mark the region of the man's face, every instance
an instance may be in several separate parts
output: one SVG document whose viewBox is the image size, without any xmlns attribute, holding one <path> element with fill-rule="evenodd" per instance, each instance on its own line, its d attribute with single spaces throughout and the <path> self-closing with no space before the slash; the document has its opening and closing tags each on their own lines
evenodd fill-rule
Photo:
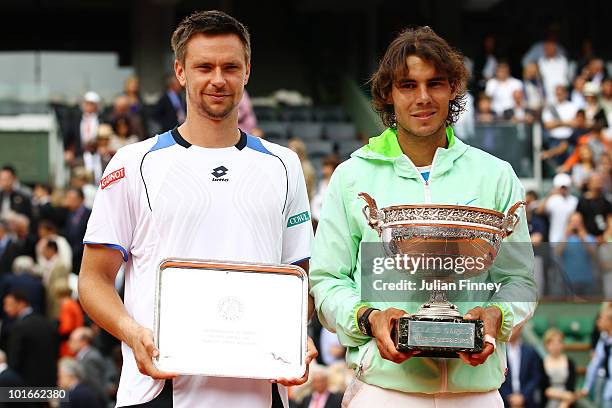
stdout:
<svg viewBox="0 0 612 408">
<path fill-rule="evenodd" d="M 86 102 L 83 102 L 83 111 L 88 114 L 91 113 L 96 113 L 98 110 L 98 106 L 96 103 L 88 101 L 84 101 Z"/>
<path fill-rule="evenodd" d="M 217 121 L 222 120 L 237 112 L 237 108 L 242 96 L 245 85 L 248 81 L 250 66 L 245 60 L 244 47 L 238 36 L 232 34 L 222 35 L 212 35 L 196 34 L 188 42 L 186 47 L 184 67 L 179 61 L 175 61 L 175 72 L 180 84 L 186 88 L 189 108 L 194 109 L 198 115 Z"/>
<path fill-rule="evenodd" d="M 564 102 L 567 98 L 567 91 L 564 86 L 557 86 L 555 90 L 556 95 L 558 102 Z"/>
<path fill-rule="evenodd" d="M 82 348 L 82 342 L 79 338 L 77 329 L 70 334 L 68 341 L 68 346 L 70 350 L 74 353 L 78 353 Z"/>
<path fill-rule="evenodd" d="M 12 295 L 7 295 L 4 299 L 3 305 L 5 313 L 11 318 L 16 318 L 23 308 L 23 303 L 17 301 Z"/>
<path fill-rule="evenodd" d="M 398 132 L 402 132 L 419 137 L 428 137 L 445 131 L 445 123 L 448 113 L 450 100 L 454 99 L 455 95 L 451 90 L 450 85 L 446 76 L 438 72 L 433 64 L 417 56 L 411 55 L 406 59 L 407 73 L 395 80 L 392 89 L 389 102 L 393 104 L 396 116 Z"/>
<path fill-rule="evenodd" d="M 66 195 L 64 199 L 64 204 L 67 209 L 71 211 L 74 211 L 79 208 L 82 202 L 79 195 L 74 191 L 70 190 L 66 193 Z"/>
<path fill-rule="evenodd" d="M 318 373 L 313 375 L 312 380 L 312 387 L 313 391 L 320 393 L 324 393 L 327 389 L 328 385 L 328 380 L 326 375 L 322 373 Z"/>
<path fill-rule="evenodd" d="M 503 81 L 507 79 L 510 75 L 510 70 L 508 65 L 504 63 L 502 63 L 497 66 L 496 75 L 497 79 Z"/>
<path fill-rule="evenodd" d="M 13 185 L 15 180 L 11 172 L 7 170 L 3 170 L 1 171 L 0 172 L 0 190 L 9 192 L 12 191 Z"/>
<path fill-rule="evenodd" d="M 556 56 L 557 52 L 557 46 L 555 42 L 553 41 L 546 41 L 543 47 L 544 53 L 547 58 L 552 58 Z"/>
</svg>

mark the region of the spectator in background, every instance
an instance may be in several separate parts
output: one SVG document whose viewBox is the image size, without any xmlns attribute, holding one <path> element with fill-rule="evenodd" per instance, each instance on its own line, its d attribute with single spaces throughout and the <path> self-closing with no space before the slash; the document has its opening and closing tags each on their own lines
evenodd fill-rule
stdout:
<svg viewBox="0 0 612 408">
<path fill-rule="evenodd" d="M 587 144 L 582 144 L 577 148 L 578 162 L 571 167 L 571 176 L 575 187 L 582 192 L 586 186 L 588 179 L 595 170 L 595 164 L 591 150 Z"/>
<path fill-rule="evenodd" d="M 544 359 L 544 367 L 547 378 L 545 392 L 545 396 L 548 400 L 545 408 L 569 408 L 576 399 L 575 391 L 576 381 L 576 371 L 574 362 L 567 355 L 563 353 L 564 341 L 564 336 L 562 332 L 554 327 L 546 331 L 543 337 L 543 341 L 547 354 Z"/>
<path fill-rule="evenodd" d="M 51 268 L 47 265 L 48 261 L 44 256 L 43 251 L 48 241 L 52 241 L 56 242 L 58 249 L 58 254 L 59 260 L 62 264 L 67 265 L 70 270 L 72 270 L 72 250 L 70 245 L 66 238 L 58 234 L 57 228 L 52 221 L 44 220 L 40 222 L 38 229 L 38 241 L 36 245 L 36 262 L 43 270 Z"/>
<path fill-rule="evenodd" d="M 112 126 L 113 133 L 110 138 L 109 149 L 113 152 L 115 152 L 126 145 L 138 142 L 142 137 L 139 136 L 131 124 L 128 116 L 123 115 L 115 117 Z"/>
<path fill-rule="evenodd" d="M 70 348 L 68 341 L 73 331 L 84 325 L 84 317 L 83 312 L 80 306 L 72 297 L 72 290 L 67 281 L 58 281 L 51 287 L 51 293 L 59 305 L 59 311 L 57 317 L 59 323 L 58 332 L 61 341 L 60 346 L 60 357 L 71 356 L 76 355 Z"/>
<path fill-rule="evenodd" d="M 523 83 L 522 83 L 528 108 L 535 112 L 538 118 L 543 108 L 545 99 L 543 85 L 539 73 L 538 65 L 534 62 L 530 62 L 523 68 Z"/>
<path fill-rule="evenodd" d="M 77 360 L 84 369 L 83 382 L 91 387 L 100 400 L 105 400 L 106 396 L 105 387 L 106 378 L 105 362 L 100 352 L 92 345 L 94 338 L 94 334 L 91 328 L 87 327 L 80 327 L 71 332 L 68 343 L 70 349 L 75 355 Z"/>
<path fill-rule="evenodd" d="M 567 224 L 570 216 L 575 210 L 578 203 L 578 199 L 569 193 L 572 183 L 571 177 L 564 173 L 559 173 L 553 179 L 553 188 L 545 199 L 541 201 L 535 214 L 547 216 L 550 224 L 549 237 L 550 242 L 557 243 L 564 240 Z"/>
<path fill-rule="evenodd" d="M 602 81 L 601 90 L 600 101 L 599 99 L 600 104 L 604 110 L 605 113 L 608 120 L 608 123 L 612 123 L 611 117 L 612 113 L 612 78 L 607 78 Z"/>
<path fill-rule="evenodd" d="M 311 378 L 312 394 L 305 397 L 300 406 L 302 408 L 340 408 L 342 401 L 342 395 L 331 393 L 329 389 L 328 376 L 326 368 L 319 366 L 313 366 L 310 374 Z"/>
<path fill-rule="evenodd" d="M 599 58 L 592 58 L 589 62 L 585 68 L 585 73 L 587 77 L 587 81 L 593 84 L 598 87 L 602 84 L 603 80 L 608 77 L 603 60 Z"/>
<path fill-rule="evenodd" d="M 32 201 L 32 220 L 31 228 L 33 231 L 37 231 L 40 220 L 49 220 L 53 222 L 57 225 L 61 225 L 64 221 L 63 216 L 63 212 L 52 203 L 52 189 L 49 185 L 37 183 L 34 187 Z"/>
<path fill-rule="evenodd" d="M 596 122 L 600 122 L 603 127 L 608 127 L 608 123 L 605 112 L 602 108 L 599 103 L 598 97 L 600 90 L 599 86 L 591 82 L 587 82 L 584 87 L 585 106 L 584 108 L 586 116 L 587 122 L 587 127 L 593 127 Z"/>
<path fill-rule="evenodd" d="M 567 56 L 567 52 L 557 41 L 558 35 L 560 28 L 559 24 L 553 23 L 548 27 L 545 40 L 534 43 L 524 55 L 521 61 L 523 68 L 530 62 L 538 62 L 540 58 L 545 55 L 545 48 L 547 42 L 555 42 L 557 50 L 560 55 Z"/>
<path fill-rule="evenodd" d="M 84 206 L 84 195 L 81 189 L 71 187 L 67 192 L 64 201 L 64 205 L 68 212 L 67 222 L 64 234 L 71 247 L 73 256 L 72 261 L 72 272 L 78 274 L 80 267 L 83 254 L 83 240 L 87 226 L 87 223 L 91 214 L 91 209 Z"/>
<path fill-rule="evenodd" d="M 577 156 L 576 147 L 581 137 L 590 132 L 591 130 L 586 127 L 586 116 L 584 110 L 578 110 L 574 119 L 574 126 L 571 136 L 565 140 L 561 140 L 559 144 L 552 143 L 554 146 L 547 150 L 541 151 L 541 158 L 544 160 L 550 160 L 553 167 L 557 167 L 555 171 L 560 172 L 571 172 L 571 167 L 577 160 Z M 566 167 L 566 164 L 569 159 L 569 157 L 559 168 L 557 163 L 565 157 L 575 155 L 575 159 L 570 165 Z"/>
<path fill-rule="evenodd" d="M 323 202 L 328 185 L 332 175 L 337 166 L 340 164 L 336 155 L 328 155 L 322 161 L 322 178 L 319 182 L 317 189 L 311 203 L 311 212 L 313 221 L 318 222 L 320 215 Z"/>
<path fill-rule="evenodd" d="M 14 167 L 5 164 L 0 171 L 0 217 L 6 217 L 10 211 L 25 215 L 29 218 L 31 218 L 32 214 L 31 202 L 30 197 L 23 192 L 16 188 L 19 184 Z"/>
<path fill-rule="evenodd" d="M 243 131 L 249 134 L 254 135 L 254 130 L 257 134 L 257 119 L 249 96 L 245 88 L 245 90 L 241 100 L 238 107 L 238 127 Z"/>
<path fill-rule="evenodd" d="M 11 236 L 8 223 L 5 221 L 0 219 L 0 276 L 11 273 L 12 265 L 15 258 L 19 256 L 22 252 L 23 246 L 15 238 Z"/>
<path fill-rule="evenodd" d="M 4 351 L 0 350 L 0 387 L 20 387 L 24 386 L 24 382 L 20 375 L 7 364 L 7 357 Z"/>
<path fill-rule="evenodd" d="M 526 191 L 526 215 L 529 226 L 529 230 L 532 242 L 548 242 L 548 223 L 545 216 L 536 213 L 536 210 L 540 203 L 538 199 L 538 194 L 534 190 Z"/>
<path fill-rule="evenodd" d="M 498 118 L 496 114 L 492 108 L 492 102 L 491 97 L 485 94 L 486 93 L 481 93 L 478 98 L 477 107 L 475 118 L 476 122 L 482 124 L 488 124 L 496 122 Z"/>
<path fill-rule="evenodd" d="M 92 208 L 96 192 L 97 192 L 97 183 L 94 184 L 94 177 L 91 171 L 84 167 L 76 167 L 72 169 L 70 181 L 69 186 L 72 188 L 82 189 L 84 196 L 84 205 L 88 208 Z M 101 164 L 105 167 L 106 163 Z"/>
<path fill-rule="evenodd" d="M 73 161 L 73 166 L 82 166 L 92 173 L 93 177 L 93 181 L 97 184 L 101 178 L 106 166 L 112 157 L 113 153 L 110 148 L 110 139 L 113 134 L 112 127 L 107 124 L 101 124 L 98 129 L 98 134 L 96 139 L 88 144 L 83 153 L 82 158 Z"/>
<path fill-rule="evenodd" d="M 57 385 L 61 388 L 67 391 L 67 396 L 68 402 L 62 402 L 60 405 L 61 408 L 102 408 L 103 406 L 94 391 L 88 385 L 83 383 L 83 369 L 78 362 L 71 358 L 65 357 L 58 362 L 58 380 Z"/>
<path fill-rule="evenodd" d="M 576 107 L 580 109 L 584 109 L 586 105 L 586 101 L 584 97 L 584 89 L 587 82 L 585 76 L 578 76 L 574 79 L 573 86 L 571 92 L 570 100 Z"/>
<path fill-rule="evenodd" d="M 485 92 L 491 99 L 491 106 L 496 115 L 501 117 L 506 110 L 510 110 L 515 106 L 515 102 L 513 98 L 513 93 L 517 90 L 522 90 L 522 82 L 510 75 L 510 67 L 508 63 L 504 61 L 497 64 L 496 73 L 495 78 L 492 78 L 487 81 Z"/>
<path fill-rule="evenodd" d="M 64 143 L 64 160 L 71 165 L 75 160 L 81 157 L 86 146 L 96 140 L 100 119 L 99 114 L 101 99 L 99 95 L 93 91 L 89 91 L 84 96 L 81 108 L 82 112 L 73 122 L 69 127 L 66 132 Z"/>
<path fill-rule="evenodd" d="M 331 332 L 323 327 L 322 326 L 320 336 L 320 345 L 321 357 L 324 364 L 328 366 L 338 361 L 344 361 L 344 358 L 346 350 L 340 343 L 336 334 Z"/>
<path fill-rule="evenodd" d="M 9 334 L 7 353 L 9 366 L 15 370 L 24 380 L 25 386 L 52 387 L 56 385 L 56 365 L 58 350 L 58 341 L 54 325 L 40 314 L 34 312 L 26 295 L 22 292 L 12 291 L 5 296 L 3 303 L 5 313 L 11 318 L 16 319 Z"/>
<path fill-rule="evenodd" d="M 138 77 L 134 75 L 129 75 L 126 79 L 124 83 L 124 88 L 123 95 L 127 97 L 128 103 L 129 113 L 136 115 L 141 115 L 142 105 L 142 99 L 140 93 L 140 83 Z"/>
<path fill-rule="evenodd" d="M 46 295 L 46 314 L 49 319 L 58 319 L 60 307 L 60 303 L 53 290 L 54 287 L 61 283 L 68 285 L 70 270 L 69 266 L 62 262 L 58 254 L 58 246 L 56 242 L 52 240 L 45 240 L 45 244 L 42 250 L 42 255 L 46 261 L 44 267 L 40 265 L 38 266 L 42 276 L 42 282 L 45 288 Z"/>
<path fill-rule="evenodd" d="M 316 177 L 315 170 L 312 164 L 308 158 L 307 151 L 305 143 L 301 139 L 297 138 L 292 138 L 288 143 L 288 148 L 292 150 L 297 154 L 301 164 L 305 179 L 307 192 L 309 200 L 313 199 L 316 181 Z"/>
<path fill-rule="evenodd" d="M 586 133 L 581 133 L 585 130 L 577 127 L 568 141 L 567 140 L 568 146 L 572 146 L 574 147 L 572 152 L 558 170 L 563 172 L 570 171 L 573 166 L 578 162 L 578 150 L 581 145 L 587 145 L 591 151 L 594 160 L 597 165 L 603 155 L 607 155 L 609 150 L 608 143 L 601 124 L 597 121 L 591 129 L 587 129 Z M 582 119 L 578 120 L 582 115 L 577 115 L 577 123 L 582 123 Z"/>
<path fill-rule="evenodd" d="M 603 243 L 598 247 L 598 257 L 602 280 L 604 299 L 612 299 L 612 214 L 608 214 L 607 219 L 607 226 L 602 236 Z"/>
<path fill-rule="evenodd" d="M 12 291 L 19 291 L 26 294 L 30 305 L 34 312 L 41 315 L 45 313 L 46 309 L 45 299 L 46 297 L 45 289 L 33 259 L 28 256 L 23 255 L 15 258 L 12 267 L 13 274 L 6 277 L 5 282 L 5 286 L 2 295 Z"/>
<path fill-rule="evenodd" d="M 602 175 L 603 181 L 603 192 L 604 196 L 608 199 L 608 201 L 612 202 L 612 151 L 609 151 L 602 154 L 596 166 L 597 171 Z"/>
<path fill-rule="evenodd" d="M 541 406 L 542 398 L 542 391 L 541 386 L 545 375 L 542 361 L 534 348 L 522 342 L 520 335 L 522 328 L 518 326 L 513 330 L 510 340 L 507 345 L 507 358 L 508 366 L 506 379 L 499 389 L 505 407 L 514 408 L 537 408 Z"/>
<path fill-rule="evenodd" d="M 503 114 L 504 119 L 509 120 L 514 123 L 518 124 L 523 123 L 528 124 L 532 124 L 535 119 L 534 112 L 530 109 L 527 106 L 522 89 L 516 89 L 512 94 L 514 106 L 510 109 L 505 110 Z"/>
<path fill-rule="evenodd" d="M 166 91 L 160 98 L 157 103 L 153 113 L 153 118 L 158 122 L 162 132 L 172 129 L 185 121 L 186 115 L 186 105 L 182 91 L 182 87 L 174 74 L 172 74 L 167 76 L 166 83 Z"/>
<path fill-rule="evenodd" d="M 496 45 L 496 38 L 494 34 L 486 34 L 483 39 L 483 46 L 479 54 L 475 59 L 475 74 L 477 82 L 477 91 L 484 89 L 490 79 L 494 78 L 498 64 L 498 56 L 495 51 Z"/>
<path fill-rule="evenodd" d="M 582 215 L 577 212 L 570 215 L 564 238 L 554 249 L 561 258 L 563 269 L 568 281 L 572 288 L 575 295 L 590 296 L 595 295 L 595 287 L 594 272 L 597 244 L 595 237 L 589 234 L 585 228 Z"/>
<path fill-rule="evenodd" d="M 558 45 L 555 40 L 551 39 L 544 42 L 543 47 L 544 55 L 538 59 L 538 66 L 543 82 L 546 99 L 551 104 L 556 103 L 556 89 L 560 86 L 567 87 L 569 78 L 569 65 L 566 57 L 559 52 Z"/>
<path fill-rule="evenodd" d="M 560 85 L 555 88 L 556 96 L 556 101 L 548 106 L 543 113 L 542 119 L 545 129 L 549 132 L 548 145 L 548 149 L 553 149 L 559 146 L 563 141 L 567 141 L 572 136 L 573 130 L 577 125 L 575 120 L 578 108 L 566 98 L 568 95 L 566 87 Z M 557 165 L 563 163 L 567 157 L 567 151 L 565 153 L 553 156 Z"/>
<path fill-rule="evenodd" d="M 145 129 L 141 112 L 140 100 L 137 100 L 135 105 L 131 105 L 130 100 L 130 96 L 126 94 L 115 97 L 113 105 L 113 109 L 106 122 L 113 124 L 120 118 L 124 118 L 127 122 L 132 134 L 132 133 L 136 136 L 137 140 L 144 140 L 146 137 Z"/>
<path fill-rule="evenodd" d="M 600 369 L 604 369 L 605 373 L 609 373 L 612 366 L 611 355 L 610 350 L 612 346 L 612 308 L 608 306 L 601 309 L 599 318 L 597 322 L 600 330 L 602 332 L 596 345 L 595 351 L 589 364 L 587 370 L 583 388 L 578 394 L 579 397 L 586 397 L 593 389 L 599 374 Z M 603 389 L 602 401 L 603 399 L 603 408 L 608 408 L 612 407 L 612 376 L 606 374 Z"/>
<path fill-rule="evenodd" d="M 577 211 L 582 215 L 587 232 L 597 238 L 599 242 L 604 242 L 603 238 L 603 234 L 607 227 L 606 221 L 612 212 L 612 204 L 603 196 L 603 175 L 593 171 L 588 179 L 587 189 L 580 198 L 577 207 Z"/>
<path fill-rule="evenodd" d="M 30 232 L 30 218 L 23 214 L 11 213 L 6 218 L 14 237 L 21 247 L 20 255 L 25 255 L 35 258 L 35 251 L 36 239 L 35 235 Z"/>
</svg>

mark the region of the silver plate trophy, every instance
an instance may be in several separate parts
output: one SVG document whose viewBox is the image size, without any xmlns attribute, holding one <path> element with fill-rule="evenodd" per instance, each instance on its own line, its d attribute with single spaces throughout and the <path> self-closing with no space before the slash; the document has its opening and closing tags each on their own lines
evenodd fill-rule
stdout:
<svg viewBox="0 0 612 408">
<path fill-rule="evenodd" d="M 303 269 L 294 265 L 285 265 L 185 259 L 165 259 L 159 266 L 157 273 L 154 338 L 160 353 L 154 362 L 160 370 L 179 374 L 268 379 L 302 377 L 306 370 L 305 359 L 307 348 L 308 277 Z"/>
<path fill-rule="evenodd" d="M 367 202 L 362 211 L 369 226 L 376 231 L 381 239 L 386 256 L 393 257 L 406 255 L 425 259 L 469 257 L 481 259 L 479 264 L 462 270 L 461 278 L 466 279 L 477 276 L 487 271 L 495 259 L 503 239 L 511 234 L 519 221 L 517 210 L 526 203 L 520 201 L 511 206 L 506 214 L 492 210 L 469 206 L 425 204 L 392 206 L 378 209 L 376 202 L 369 194 L 363 192 L 358 195 Z M 430 291 L 429 300 L 420 307 L 415 314 L 399 318 L 392 335 L 398 351 L 419 351 L 418 357 L 458 357 L 457 352 L 482 352 L 484 332 L 483 320 L 464 320 L 457 307 L 447 300 L 447 294 L 442 285 Z M 457 278 L 457 272 L 442 267 L 434 261 L 432 267 L 422 268 L 416 271 L 419 278 L 429 282 L 441 282 L 450 281 Z"/>
</svg>

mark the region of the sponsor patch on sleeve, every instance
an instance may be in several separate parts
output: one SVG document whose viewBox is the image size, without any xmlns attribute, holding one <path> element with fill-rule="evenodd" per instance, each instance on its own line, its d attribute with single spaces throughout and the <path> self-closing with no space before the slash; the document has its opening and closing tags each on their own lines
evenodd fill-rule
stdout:
<svg viewBox="0 0 612 408">
<path fill-rule="evenodd" d="M 100 185 L 101 189 L 104 189 L 111 184 L 125 177 L 125 172 L 124 168 L 121 168 L 109 174 L 100 181 Z"/>
<path fill-rule="evenodd" d="M 292 216 L 288 219 L 287 227 L 291 227 L 306 222 L 310 220 L 310 216 L 308 211 L 306 211 L 299 214 Z"/>
</svg>

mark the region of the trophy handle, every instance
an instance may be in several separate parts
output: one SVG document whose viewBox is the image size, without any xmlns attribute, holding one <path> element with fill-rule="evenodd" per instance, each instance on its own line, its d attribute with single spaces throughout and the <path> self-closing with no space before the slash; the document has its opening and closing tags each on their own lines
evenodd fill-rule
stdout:
<svg viewBox="0 0 612 408">
<path fill-rule="evenodd" d="M 366 201 L 367 205 L 363 207 L 362 212 L 367 221 L 369 226 L 377 231 L 380 237 L 382 233 L 382 225 L 383 221 L 380 214 L 375 201 L 370 195 L 364 192 L 362 192 L 357 195 L 360 197 L 365 201 Z"/>
<path fill-rule="evenodd" d="M 515 228 L 519 221 L 519 217 L 517 213 L 516 213 L 518 209 L 526 205 L 526 201 L 518 201 L 512 206 L 511 206 L 506 215 L 503 222 L 503 227 L 502 227 L 505 238 L 513 233 Z"/>
</svg>

